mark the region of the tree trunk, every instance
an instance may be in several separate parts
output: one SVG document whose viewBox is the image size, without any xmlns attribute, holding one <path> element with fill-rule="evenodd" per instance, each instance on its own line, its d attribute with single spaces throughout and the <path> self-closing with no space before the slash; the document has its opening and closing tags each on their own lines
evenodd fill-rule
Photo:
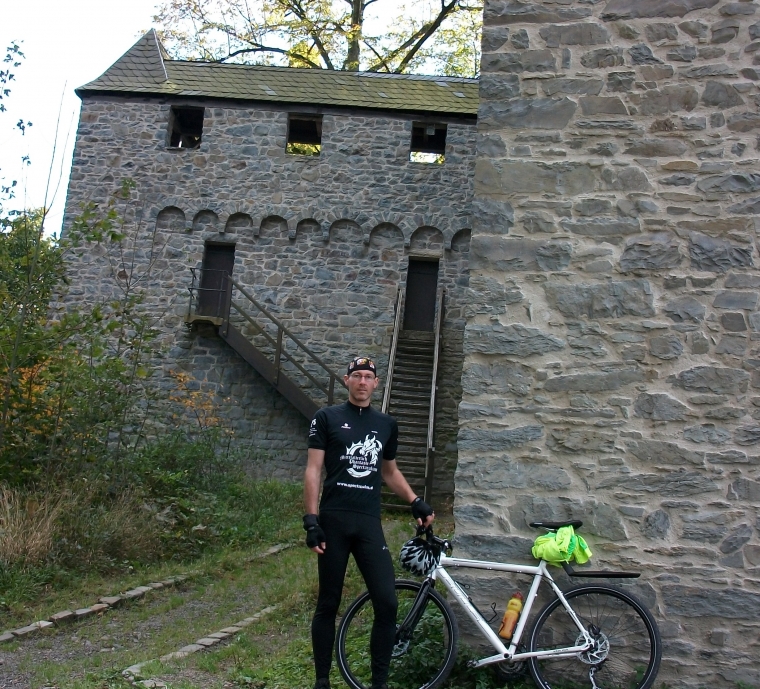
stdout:
<svg viewBox="0 0 760 689">
<path fill-rule="evenodd" d="M 351 71 L 358 71 L 360 64 L 360 42 L 362 33 L 362 29 L 364 8 L 364 0 L 351 0 L 352 4 L 352 12 L 351 27 L 347 37 L 348 47 L 347 55 L 344 64 L 344 70 Z"/>
</svg>

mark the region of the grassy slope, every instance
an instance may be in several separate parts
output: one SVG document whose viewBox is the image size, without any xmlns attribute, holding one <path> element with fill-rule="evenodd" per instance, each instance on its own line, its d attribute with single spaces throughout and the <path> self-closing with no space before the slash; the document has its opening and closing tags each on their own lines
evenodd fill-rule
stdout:
<svg viewBox="0 0 760 689">
<path fill-rule="evenodd" d="M 208 555 L 185 567 L 163 565 L 115 580 L 93 577 L 66 591 L 58 591 L 25 611 L 28 616 L 24 622 L 44 617 L 59 609 L 92 602 L 98 596 L 193 568 L 199 572 L 181 588 L 148 595 L 145 599 L 45 635 L 1 647 L 4 662 L 0 667 L 0 685 L 17 686 L 89 689 L 128 686 L 119 673 L 127 666 L 166 654 L 269 606 L 277 606 L 276 611 L 215 648 L 169 664 L 154 663 L 145 668 L 145 676 L 162 680 L 174 688 L 255 687 L 259 689 L 310 689 L 313 683 L 309 630 L 316 593 L 316 557 L 303 546 L 299 519 L 290 516 L 251 550 L 229 550 Z M 386 516 L 385 529 L 392 552 L 396 552 L 413 530 L 409 516 Z M 489 673 L 468 671 L 460 662 L 451 685 L 461 689 L 487 689 L 493 686 Z M 349 602 L 364 588 L 359 573 L 352 563 L 347 577 L 344 604 Z M 291 543 L 295 546 L 262 560 L 253 557 L 272 543 Z M 453 524 L 444 518 L 439 520 L 441 533 L 450 532 Z M 343 686 L 342 680 L 334 670 L 333 686 Z M 10 684 L 12 675 L 19 683 Z"/>
</svg>

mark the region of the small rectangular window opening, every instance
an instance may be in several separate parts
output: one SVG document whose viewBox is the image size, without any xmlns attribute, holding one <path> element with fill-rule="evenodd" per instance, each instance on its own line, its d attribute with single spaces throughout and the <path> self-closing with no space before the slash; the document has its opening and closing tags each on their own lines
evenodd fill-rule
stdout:
<svg viewBox="0 0 760 689">
<path fill-rule="evenodd" d="M 204 107 L 178 106 L 172 106 L 171 111 L 169 146 L 173 148 L 186 148 L 190 149 L 199 147 L 201 142 L 203 126 L 204 112 Z"/>
<path fill-rule="evenodd" d="M 445 159 L 447 125 L 439 123 L 412 122 L 412 135 L 410 155 L 410 161 L 431 164 L 443 164 Z"/>
<path fill-rule="evenodd" d="M 322 116 L 302 116 L 290 115 L 288 121 L 288 134 L 286 150 L 287 154 L 318 156 L 321 150 L 322 126 Z"/>
</svg>

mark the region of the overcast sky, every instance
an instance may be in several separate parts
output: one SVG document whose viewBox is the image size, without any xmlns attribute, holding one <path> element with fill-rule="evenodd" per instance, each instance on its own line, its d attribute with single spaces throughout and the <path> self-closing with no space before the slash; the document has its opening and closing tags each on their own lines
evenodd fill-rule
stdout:
<svg viewBox="0 0 760 689">
<path fill-rule="evenodd" d="M 55 139 L 56 120 L 61 109 L 57 158 L 55 162 L 49 199 L 53 199 L 47 230 L 57 234 L 60 229 L 80 103 L 73 89 L 98 77 L 127 50 L 143 32 L 151 28 L 156 0 L 18 0 L 4 4 L 0 17 L 0 49 L 4 49 L 11 41 L 19 41 L 26 58 L 16 72 L 10 97 L 4 100 L 8 111 L 0 114 L 0 176 L 6 181 L 16 179 L 20 184 L 16 199 L 7 207 L 38 207 L 44 204 L 46 186 Z M 34 124 L 23 137 L 13 125 L 21 118 Z M 25 168 L 20 161 L 25 154 L 31 158 L 31 165 Z"/>
</svg>

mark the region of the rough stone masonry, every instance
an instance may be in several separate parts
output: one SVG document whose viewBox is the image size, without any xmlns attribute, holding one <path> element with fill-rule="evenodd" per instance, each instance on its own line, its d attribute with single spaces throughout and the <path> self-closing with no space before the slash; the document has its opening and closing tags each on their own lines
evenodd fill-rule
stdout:
<svg viewBox="0 0 760 689">
<path fill-rule="evenodd" d="M 349 358 L 362 353 L 377 358 L 381 371 L 386 371 L 397 289 L 404 285 L 410 256 L 439 260 L 439 283 L 447 292 L 436 428 L 437 457 L 436 486 L 439 495 L 452 495 L 461 371 L 475 141 L 475 117 L 443 116 L 447 124 L 445 165 L 425 164 L 408 159 L 415 113 L 264 103 L 227 102 L 204 98 L 200 91 L 190 101 L 137 93 L 89 93 L 83 99 L 68 195 L 64 233 L 89 200 L 103 205 L 124 178 L 136 183 L 129 203 L 117 207 L 126 220 L 122 245 L 82 245 L 68 257 L 69 286 L 66 301 L 106 302 L 121 295 L 128 283 L 144 298 L 143 306 L 159 333 L 151 374 L 163 402 L 186 391 L 207 395 L 219 417 L 241 446 L 251 448 L 251 470 L 276 477 L 301 478 L 305 464 L 308 422 L 208 326 L 185 326 L 193 270 L 201 267 L 207 244 L 235 246 L 233 276 L 335 371 L 342 374 Z M 289 111 L 310 112 L 322 112 L 322 147 L 319 157 L 286 154 Z M 170 109 L 175 102 L 204 108 L 202 144 L 197 148 L 169 148 Z"/>
<path fill-rule="evenodd" d="M 524 559 L 536 534 L 527 523 L 538 518 L 581 518 L 598 567 L 640 569 L 645 574 L 634 587 L 656 614 L 663 634 L 664 656 L 659 680 L 678 687 L 760 686 L 760 327 L 758 232 L 760 225 L 760 14 L 757 3 L 713 0 L 487 0 L 485 9 L 468 313 L 465 335 L 455 506 L 457 543 L 473 557 Z"/>
</svg>

